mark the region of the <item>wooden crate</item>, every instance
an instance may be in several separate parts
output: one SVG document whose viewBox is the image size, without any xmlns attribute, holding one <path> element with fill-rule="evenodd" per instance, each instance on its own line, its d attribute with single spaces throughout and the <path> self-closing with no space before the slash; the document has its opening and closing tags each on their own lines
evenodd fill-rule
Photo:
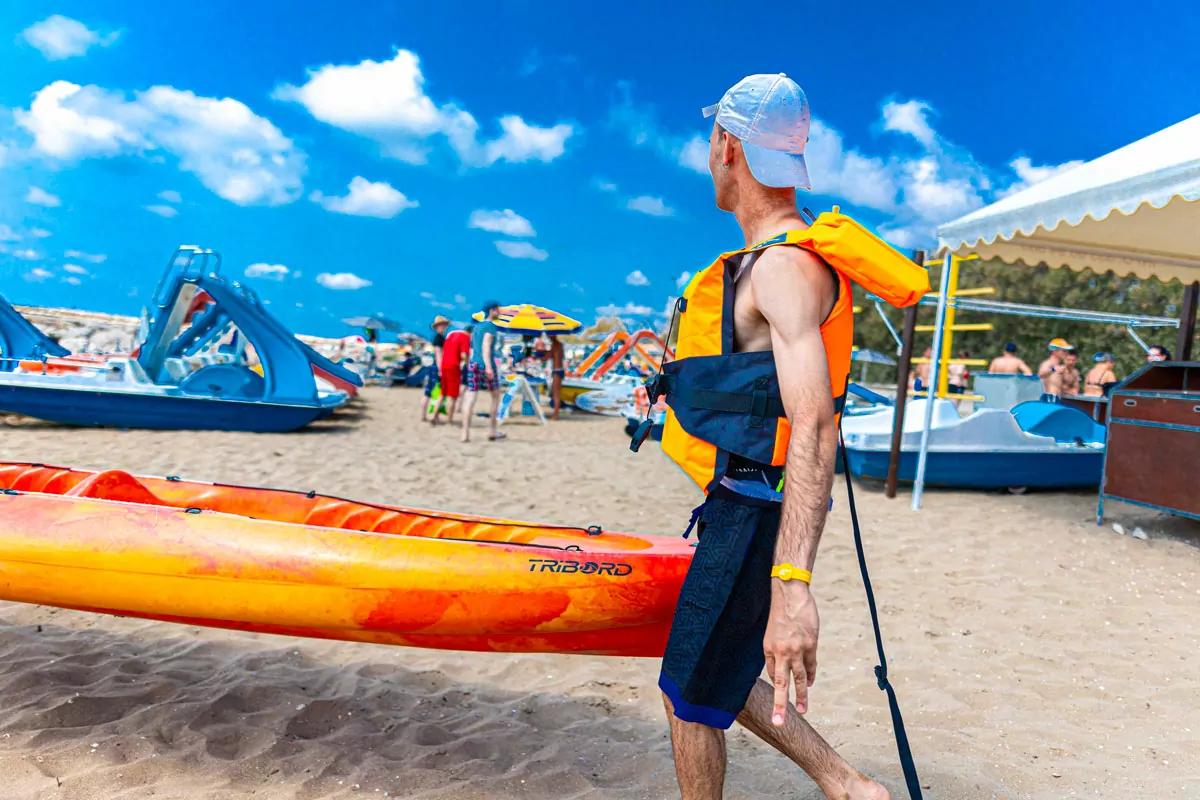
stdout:
<svg viewBox="0 0 1200 800">
<path fill-rule="evenodd" d="M 1103 520 L 1103 503 L 1107 498 L 1175 514 L 1200 519 L 1200 362 L 1164 362 L 1147 365 L 1114 388 L 1110 395 L 1106 455 L 1098 508 L 1098 519 Z"/>
</svg>

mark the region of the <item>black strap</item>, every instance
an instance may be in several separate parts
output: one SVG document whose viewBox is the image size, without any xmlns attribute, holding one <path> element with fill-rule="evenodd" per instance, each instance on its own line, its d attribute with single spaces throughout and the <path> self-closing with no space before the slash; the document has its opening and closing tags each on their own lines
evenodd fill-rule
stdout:
<svg viewBox="0 0 1200 800">
<path fill-rule="evenodd" d="M 880 664 L 874 668 L 879 688 L 887 694 L 900 761 L 911 800 L 922 800 L 921 787 L 895 692 L 887 677 L 887 660 L 885 655 L 874 596 L 867 568 L 858 517 L 854 498 L 852 477 L 843 437 L 839 426 L 839 439 L 846 482 L 849 507 L 858 559 L 872 622 Z"/>
<path fill-rule="evenodd" d="M 756 418 L 769 418 L 786 417 L 786 411 L 781 397 L 761 391 L 755 392 L 731 392 L 703 389 L 680 384 L 674 375 L 663 374 L 654 379 L 650 388 L 651 404 L 657 401 L 659 396 L 670 394 L 675 402 L 690 408 L 751 415 Z M 848 393 L 844 392 L 832 400 L 835 414 L 842 413 Z"/>
<path fill-rule="evenodd" d="M 727 392 L 687 387 L 672 392 L 672 398 L 678 403 L 691 408 L 751 415 L 762 417 L 784 417 L 786 414 L 781 397 L 762 394 L 760 399 L 750 392 Z"/>
</svg>

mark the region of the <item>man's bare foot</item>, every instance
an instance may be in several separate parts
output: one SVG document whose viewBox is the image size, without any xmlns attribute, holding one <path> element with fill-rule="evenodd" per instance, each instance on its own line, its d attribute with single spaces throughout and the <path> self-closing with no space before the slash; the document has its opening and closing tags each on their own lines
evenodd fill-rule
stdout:
<svg viewBox="0 0 1200 800">
<path fill-rule="evenodd" d="M 851 770 L 836 788 L 826 790 L 826 797 L 830 800 L 891 800 L 891 796 L 887 789 L 880 784 L 855 771 Z"/>
</svg>

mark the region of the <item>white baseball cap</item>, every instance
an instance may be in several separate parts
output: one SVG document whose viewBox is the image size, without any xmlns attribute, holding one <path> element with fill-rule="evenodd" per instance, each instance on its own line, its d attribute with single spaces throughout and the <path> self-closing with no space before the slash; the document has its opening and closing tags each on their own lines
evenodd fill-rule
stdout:
<svg viewBox="0 0 1200 800">
<path fill-rule="evenodd" d="M 753 74 L 743 79 L 727 91 L 719 103 L 702 109 L 705 117 L 716 116 L 716 123 L 742 142 L 748 167 L 756 180 L 765 186 L 777 188 L 811 188 L 803 153 L 809 137 L 810 113 L 808 101 L 800 86 L 784 74 Z"/>
</svg>

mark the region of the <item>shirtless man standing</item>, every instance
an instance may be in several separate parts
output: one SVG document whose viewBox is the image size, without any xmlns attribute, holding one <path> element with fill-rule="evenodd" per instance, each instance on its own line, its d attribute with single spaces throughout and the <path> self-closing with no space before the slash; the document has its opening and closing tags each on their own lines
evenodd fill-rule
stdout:
<svg viewBox="0 0 1200 800">
<path fill-rule="evenodd" d="M 1076 395 L 1080 394 L 1080 388 L 1081 378 L 1078 366 L 1078 354 L 1076 350 L 1072 349 L 1066 352 L 1063 372 L 1062 391 L 1063 395 Z"/>
<path fill-rule="evenodd" d="M 1033 375 L 1032 371 L 1025 362 L 1016 355 L 1018 346 L 1014 343 L 1010 342 L 1005 345 L 1003 354 L 993 359 L 989 366 L 988 373 Z"/>
<path fill-rule="evenodd" d="M 928 387 L 932 355 L 933 352 L 931 347 L 925 349 L 923 356 L 925 361 L 916 365 L 912 372 L 911 383 L 911 387 L 912 391 L 917 392 L 925 391 Z"/>
<path fill-rule="evenodd" d="M 1048 344 L 1049 356 L 1041 364 L 1038 371 L 1038 376 L 1041 380 L 1043 385 L 1043 393 L 1041 398 L 1043 402 L 1059 402 L 1063 392 L 1066 361 L 1068 351 L 1073 349 L 1065 339 L 1055 338 Z"/>
<path fill-rule="evenodd" d="M 813 567 L 829 504 L 837 437 L 832 389 L 822 325 L 830 320 L 845 283 L 815 254 L 796 246 L 771 246 L 741 256 L 733 282 L 732 346 L 737 353 L 773 351 L 780 397 L 791 426 L 786 458 L 786 482 L 781 468 L 733 458 L 719 486 L 710 492 L 701 517 L 703 527 L 666 649 L 660 681 L 669 718 L 676 771 L 683 800 L 720 800 L 726 771 L 725 730 L 736 720 L 797 764 L 829 798 L 840 800 L 888 800 L 888 791 L 850 766 L 807 722 L 808 689 L 817 675 L 818 608 L 805 578 L 793 579 L 790 572 L 772 577 L 773 564 L 804 572 Z M 753 75 L 740 82 L 705 114 L 717 116 L 710 137 L 709 165 L 719 209 L 735 214 L 747 247 L 808 226 L 797 208 L 796 188 L 809 188 L 803 156 L 810 120 L 807 101 L 799 86 L 783 75 Z M 853 304 L 842 303 L 840 313 L 849 314 Z M 765 664 L 771 683 L 759 678 Z"/>
</svg>

